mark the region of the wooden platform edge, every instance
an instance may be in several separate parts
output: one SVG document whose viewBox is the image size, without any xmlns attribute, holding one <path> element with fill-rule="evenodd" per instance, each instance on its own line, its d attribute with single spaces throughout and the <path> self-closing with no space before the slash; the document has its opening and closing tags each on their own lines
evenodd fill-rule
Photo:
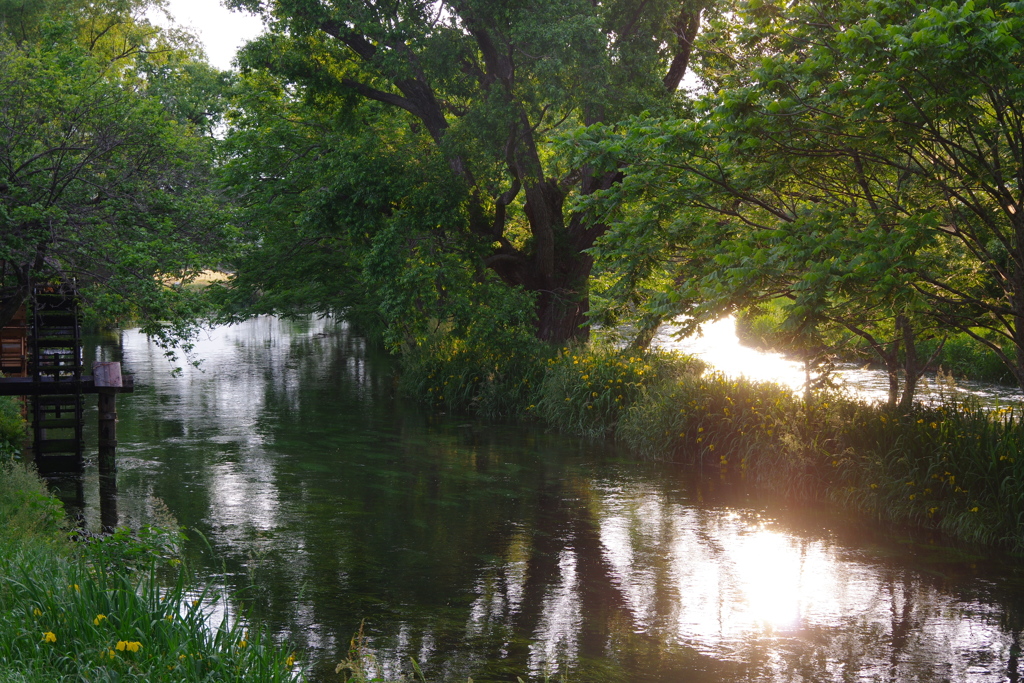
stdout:
<svg viewBox="0 0 1024 683">
<path fill-rule="evenodd" d="M 97 387 L 92 376 L 83 376 L 80 382 L 65 380 L 55 380 L 51 378 L 42 378 L 39 382 L 30 377 L 0 378 L 0 396 L 25 396 L 48 395 L 61 395 L 81 393 L 88 394 L 98 393 L 102 387 Z M 134 380 L 133 375 L 122 375 L 122 386 L 112 390 L 120 393 L 134 393 Z"/>
</svg>

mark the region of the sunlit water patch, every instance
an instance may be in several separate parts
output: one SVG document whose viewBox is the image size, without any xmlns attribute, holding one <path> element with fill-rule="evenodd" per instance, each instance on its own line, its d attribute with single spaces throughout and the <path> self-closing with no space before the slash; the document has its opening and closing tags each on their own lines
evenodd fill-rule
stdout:
<svg viewBox="0 0 1024 683">
<path fill-rule="evenodd" d="M 674 325 L 664 325 L 654 342 L 657 347 L 676 350 L 699 357 L 715 369 L 731 377 L 742 377 L 754 381 L 774 382 L 797 392 L 803 391 L 807 373 L 802 362 L 792 360 L 777 352 L 755 349 L 741 344 L 736 332 L 736 320 L 730 316 L 702 326 L 701 333 L 682 339 L 676 338 Z M 937 401 L 946 396 L 969 396 L 987 406 L 1015 405 L 1024 400 L 1024 394 L 1015 387 L 963 380 L 951 383 L 939 380 L 934 373 L 927 373 L 919 382 L 917 394 L 920 400 Z M 836 382 L 861 400 L 884 402 L 888 395 L 888 377 L 882 370 L 842 363 L 834 372 Z"/>
</svg>

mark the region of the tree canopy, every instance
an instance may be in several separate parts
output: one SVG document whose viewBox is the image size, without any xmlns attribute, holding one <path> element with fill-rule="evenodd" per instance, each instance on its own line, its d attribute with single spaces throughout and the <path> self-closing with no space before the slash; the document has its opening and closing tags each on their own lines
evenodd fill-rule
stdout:
<svg viewBox="0 0 1024 683">
<path fill-rule="evenodd" d="M 227 220 L 211 187 L 213 148 L 208 137 L 212 116 L 171 97 L 186 91 L 177 75 L 188 73 L 218 79 L 179 34 L 163 35 L 142 17 L 148 3 L 115 1 L 82 3 L 7 3 L 0 7 L 3 29 L 0 33 L 0 324 L 7 323 L 38 283 L 76 280 L 89 304 L 102 308 L 107 316 L 134 318 L 156 334 L 176 331 L 165 322 L 178 322 L 178 332 L 190 326 L 198 311 L 187 291 L 167 287 L 167 279 L 179 280 L 215 263 L 225 244 Z"/>
<path fill-rule="evenodd" d="M 811 335 L 824 326 L 843 327 L 867 342 L 892 376 L 891 401 L 897 400 L 896 371 L 904 371 L 907 402 L 927 360 L 917 357 L 915 340 L 959 329 L 992 348 L 1023 381 L 1019 310 L 1022 257 L 1020 233 L 1021 67 L 1022 9 L 1018 3 L 939 4 L 904 0 L 828 1 L 791 4 L 752 1 L 705 34 L 728 59 L 710 63 L 705 74 L 717 89 L 703 98 L 695 118 L 642 117 L 620 126 L 594 126 L 569 140 L 577 162 L 625 169 L 625 181 L 582 202 L 614 227 L 594 251 L 617 265 L 619 289 L 626 293 L 655 278 L 661 292 L 647 299 L 655 319 L 687 313 L 696 322 L 779 296 L 788 302 L 788 324 L 793 331 Z"/>
<path fill-rule="evenodd" d="M 461 293 L 478 285 L 488 292 L 479 305 L 503 295 L 532 308 L 538 337 L 559 342 L 586 335 L 589 279 L 594 259 L 586 252 L 607 228 L 568 208 L 566 199 L 610 186 L 618 177 L 616 170 L 595 174 L 588 167 L 566 166 L 553 152 L 554 138 L 580 125 L 617 120 L 642 111 L 681 112 L 680 84 L 707 3 L 697 0 L 534 1 L 375 1 L 235 0 L 233 5 L 265 13 L 271 30 L 246 48 L 240 58 L 250 86 L 271 93 L 246 100 L 232 135 L 236 144 L 230 180 L 248 206 L 256 263 L 292 265 L 298 253 L 347 278 L 338 288 L 374 281 L 375 307 L 384 326 L 409 329 L 452 319 Z M 235 285 L 256 294 L 277 276 L 264 267 L 254 281 L 240 277 Z M 260 143 L 271 130 L 288 131 L 288 142 L 269 150 Z M 291 251 L 276 248 L 289 232 L 301 237 Z M 316 297 L 316 291 L 302 285 L 303 296 Z"/>
</svg>

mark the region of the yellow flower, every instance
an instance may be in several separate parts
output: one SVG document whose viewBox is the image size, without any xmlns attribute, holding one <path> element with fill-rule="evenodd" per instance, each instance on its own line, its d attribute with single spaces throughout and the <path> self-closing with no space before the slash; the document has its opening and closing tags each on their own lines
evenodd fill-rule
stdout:
<svg viewBox="0 0 1024 683">
<path fill-rule="evenodd" d="M 239 646 L 240 648 L 244 648 L 247 647 L 248 643 L 245 639 L 239 641 Z"/>
<path fill-rule="evenodd" d="M 42 615 L 42 611 L 38 608 L 34 608 L 33 613 L 37 617 Z"/>
<path fill-rule="evenodd" d="M 979 507 L 976 506 L 972 508 L 971 507 L 970 512 L 975 513 L 976 513 L 979 511 Z"/>
<path fill-rule="evenodd" d="M 48 631 L 43 634 L 43 642 L 55 643 L 57 640 L 57 636 L 52 632 Z"/>
<path fill-rule="evenodd" d="M 285 665 L 290 668 L 294 665 L 296 660 L 294 654 L 294 653 L 290 655 L 289 656 L 285 661 Z"/>
<path fill-rule="evenodd" d="M 173 621 L 174 615 L 170 614 L 166 616 L 165 615 L 165 619 L 170 622 L 171 621 Z"/>
<path fill-rule="evenodd" d="M 99 625 L 101 621 L 105 620 L 107 618 L 106 616 L 102 614 L 98 614 L 93 621 L 94 625 Z"/>
<path fill-rule="evenodd" d="M 116 654 L 114 650 L 112 649 L 111 648 L 108 652 L 109 657 L 111 658 L 115 657 Z"/>
</svg>

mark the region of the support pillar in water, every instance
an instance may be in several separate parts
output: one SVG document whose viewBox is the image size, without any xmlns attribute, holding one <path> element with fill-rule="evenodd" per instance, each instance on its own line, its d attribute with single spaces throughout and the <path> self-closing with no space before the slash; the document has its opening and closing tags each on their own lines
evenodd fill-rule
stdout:
<svg viewBox="0 0 1024 683">
<path fill-rule="evenodd" d="M 119 363 L 94 363 L 93 370 L 98 396 L 98 456 L 101 526 L 105 532 L 113 531 L 118 523 L 116 470 L 117 423 L 116 397 L 122 383 Z"/>
</svg>

